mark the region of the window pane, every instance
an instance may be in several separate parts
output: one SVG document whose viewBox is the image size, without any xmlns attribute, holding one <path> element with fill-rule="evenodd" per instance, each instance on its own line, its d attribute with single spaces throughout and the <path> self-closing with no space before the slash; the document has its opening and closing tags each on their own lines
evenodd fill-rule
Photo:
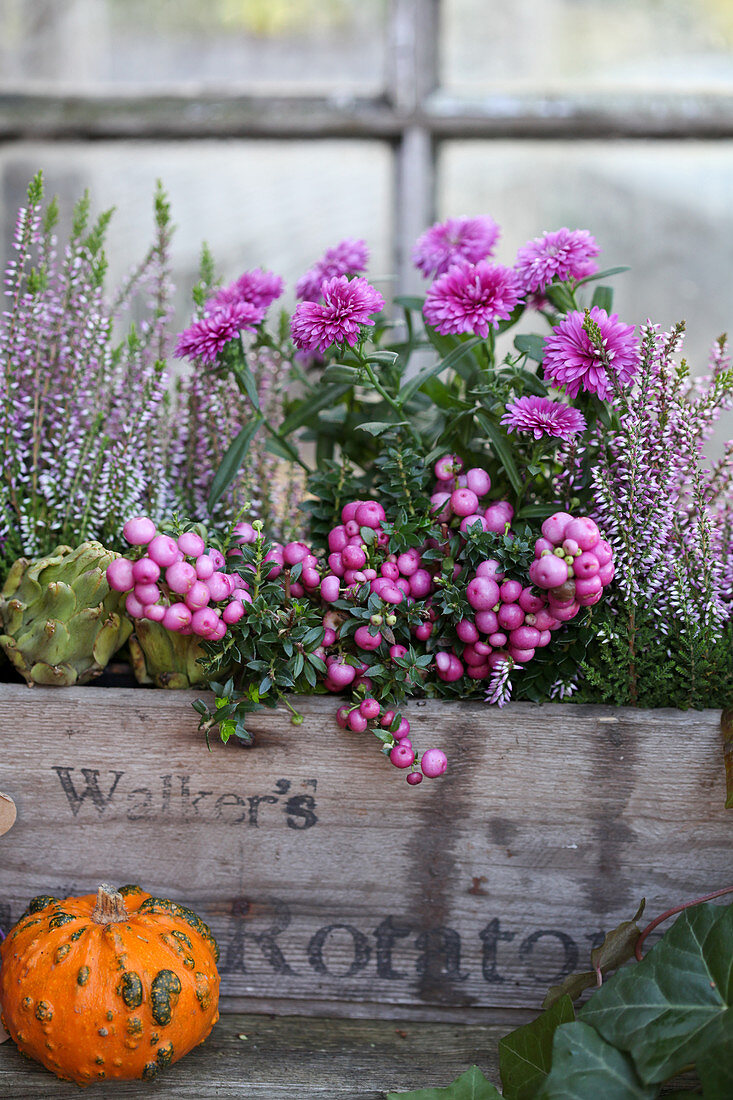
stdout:
<svg viewBox="0 0 733 1100">
<path fill-rule="evenodd" d="M 442 71 L 444 85 L 453 92 L 476 96 L 493 89 L 510 87 L 517 90 L 614 87 L 620 90 L 723 86 L 733 84 L 733 5 L 730 0 L 511 0 L 443 0 Z"/>
<path fill-rule="evenodd" d="M 51 85 L 58 89 L 135 85 L 190 84 L 219 89 L 266 87 L 305 89 L 374 90 L 382 86 L 385 63 L 384 26 L 385 0 L 302 0 L 297 5 L 283 0 L 87 0 L 2 0 L 0 7 L 0 86 Z"/>
<path fill-rule="evenodd" d="M 285 305 L 294 303 L 294 282 L 326 249 L 344 237 L 363 237 L 371 248 L 370 276 L 383 279 L 393 269 L 389 250 L 391 207 L 391 154 L 387 147 L 377 142 L 231 142 L 169 143 L 19 144 L 0 152 L 0 223 L 3 227 L 5 260 L 10 257 L 9 238 L 30 177 L 42 167 L 48 197 L 58 193 L 62 209 L 61 240 L 68 226 L 71 207 L 86 187 L 90 190 L 94 212 L 116 206 L 108 237 L 111 286 L 140 260 L 152 238 L 152 195 L 158 177 L 169 192 L 175 229 L 172 249 L 178 323 L 190 316 L 190 290 L 196 278 L 202 240 L 210 245 L 218 271 L 227 280 L 260 265 L 286 277 Z"/>
<path fill-rule="evenodd" d="M 639 323 L 650 317 L 665 328 L 681 319 L 687 320 L 686 354 L 697 373 L 704 367 L 711 342 L 723 332 L 733 332 L 733 305 L 730 288 L 730 242 L 733 237 L 733 142 L 714 143 L 642 142 L 597 143 L 541 142 L 450 143 L 444 147 L 439 166 L 439 206 L 441 216 L 489 212 L 503 228 L 496 259 L 512 265 L 519 246 L 542 232 L 563 226 L 589 229 L 600 243 L 602 268 L 626 264 L 631 270 L 608 281 L 615 287 L 614 307 L 625 321 Z"/>
</svg>

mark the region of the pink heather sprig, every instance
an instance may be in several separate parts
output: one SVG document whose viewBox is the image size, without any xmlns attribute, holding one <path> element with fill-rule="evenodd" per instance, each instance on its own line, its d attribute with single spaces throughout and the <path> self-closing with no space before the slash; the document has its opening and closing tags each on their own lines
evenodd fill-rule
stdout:
<svg viewBox="0 0 733 1100">
<path fill-rule="evenodd" d="M 304 301 L 318 302 L 322 296 L 322 286 L 325 281 L 336 277 L 358 275 L 366 271 L 369 258 L 369 254 L 365 241 L 359 239 L 347 238 L 327 250 L 321 258 L 296 283 L 296 297 Z"/>
<path fill-rule="evenodd" d="M 677 629 L 690 636 L 704 629 L 716 637 L 732 612 L 730 584 L 731 528 L 729 512 L 733 473 L 724 465 L 707 466 L 702 447 L 712 424 L 731 403 L 732 372 L 724 368 L 712 377 L 703 393 L 672 357 L 680 348 L 684 326 L 678 326 L 668 335 L 649 323 L 643 329 L 640 365 L 634 386 L 617 398 L 618 429 L 612 433 L 597 433 L 599 452 L 592 474 L 596 518 L 614 548 L 618 585 L 625 605 L 654 613 L 664 634 Z"/>
<path fill-rule="evenodd" d="M 524 668 L 510 660 L 498 662 L 492 673 L 485 697 L 486 703 L 497 706 L 501 709 L 510 702 L 513 688 L 511 677 L 512 672 Z"/>
<path fill-rule="evenodd" d="M 434 224 L 420 236 L 414 247 L 412 255 L 413 263 L 426 277 L 443 275 L 452 266 L 466 263 L 475 264 L 492 256 L 500 233 L 498 225 L 489 216 L 450 218 L 443 222 Z"/>
</svg>

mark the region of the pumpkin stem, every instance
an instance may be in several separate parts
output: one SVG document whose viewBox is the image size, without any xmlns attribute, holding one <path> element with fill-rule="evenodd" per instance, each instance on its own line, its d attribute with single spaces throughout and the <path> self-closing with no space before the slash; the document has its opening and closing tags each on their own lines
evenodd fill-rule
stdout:
<svg viewBox="0 0 733 1100">
<path fill-rule="evenodd" d="M 98 887 L 97 900 L 91 917 L 96 923 L 104 925 L 129 920 L 129 915 L 125 907 L 123 895 L 110 885 L 102 884 Z"/>
</svg>

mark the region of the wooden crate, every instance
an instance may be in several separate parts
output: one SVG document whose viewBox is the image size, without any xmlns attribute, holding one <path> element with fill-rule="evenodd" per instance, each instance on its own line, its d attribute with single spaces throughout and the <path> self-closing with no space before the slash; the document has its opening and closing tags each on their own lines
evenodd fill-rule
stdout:
<svg viewBox="0 0 733 1100">
<path fill-rule="evenodd" d="M 210 923 L 220 943 L 223 1009 L 476 1021 L 507 1020 L 516 1010 L 537 1008 L 548 986 L 576 967 L 586 968 L 590 949 L 612 925 L 631 917 L 644 893 L 650 915 L 727 883 L 730 876 L 730 820 L 726 815 L 719 712 L 643 711 L 567 705 L 512 704 L 502 711 L 479 704 L 413 703 L 407 710 L 420 747 L 443 746 L 451 761 L 446 776 L 411 789 L 381 757 L 370 739 L 337 728 L 334 699 L 298 699 L 305 722 L 295 728 L 286 712 L 264 712 L 252 721 L 259 735 L 255 750 L 215 743 L 208 753 L 190 703 L 196 694 L 136 689 L 45 689 L 3 684 L 0 688 L 0 788 L 15 799 L 19 819 L 0 844 L 0 927 L 18 918 L 30 895 L 88 893 L 100 882 L 140 882 L 146 889 L 190 904 Z"/>
</svg>

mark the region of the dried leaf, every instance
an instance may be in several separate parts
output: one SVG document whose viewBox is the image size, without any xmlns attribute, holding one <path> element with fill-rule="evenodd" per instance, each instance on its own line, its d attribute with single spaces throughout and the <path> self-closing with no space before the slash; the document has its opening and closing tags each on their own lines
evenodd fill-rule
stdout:
<svg viewBox="0 0 733 1100">
<path fill-rule="evenodd" d="M 546 1010 L 565 994 L 575 1001 L 585 990 L 598 985 L 598 969 L 603 977 L 632 958 L 640 932 L 637 922 L 643 913 L 645 905 L 643 898 L 633 919 L 622 923 L 606 935 L 602 944 L 591 951 L 591 964 L 594 969 L 569 975 L 562 983 L 549 989 L 542 1006 Z"/>
</svg>

